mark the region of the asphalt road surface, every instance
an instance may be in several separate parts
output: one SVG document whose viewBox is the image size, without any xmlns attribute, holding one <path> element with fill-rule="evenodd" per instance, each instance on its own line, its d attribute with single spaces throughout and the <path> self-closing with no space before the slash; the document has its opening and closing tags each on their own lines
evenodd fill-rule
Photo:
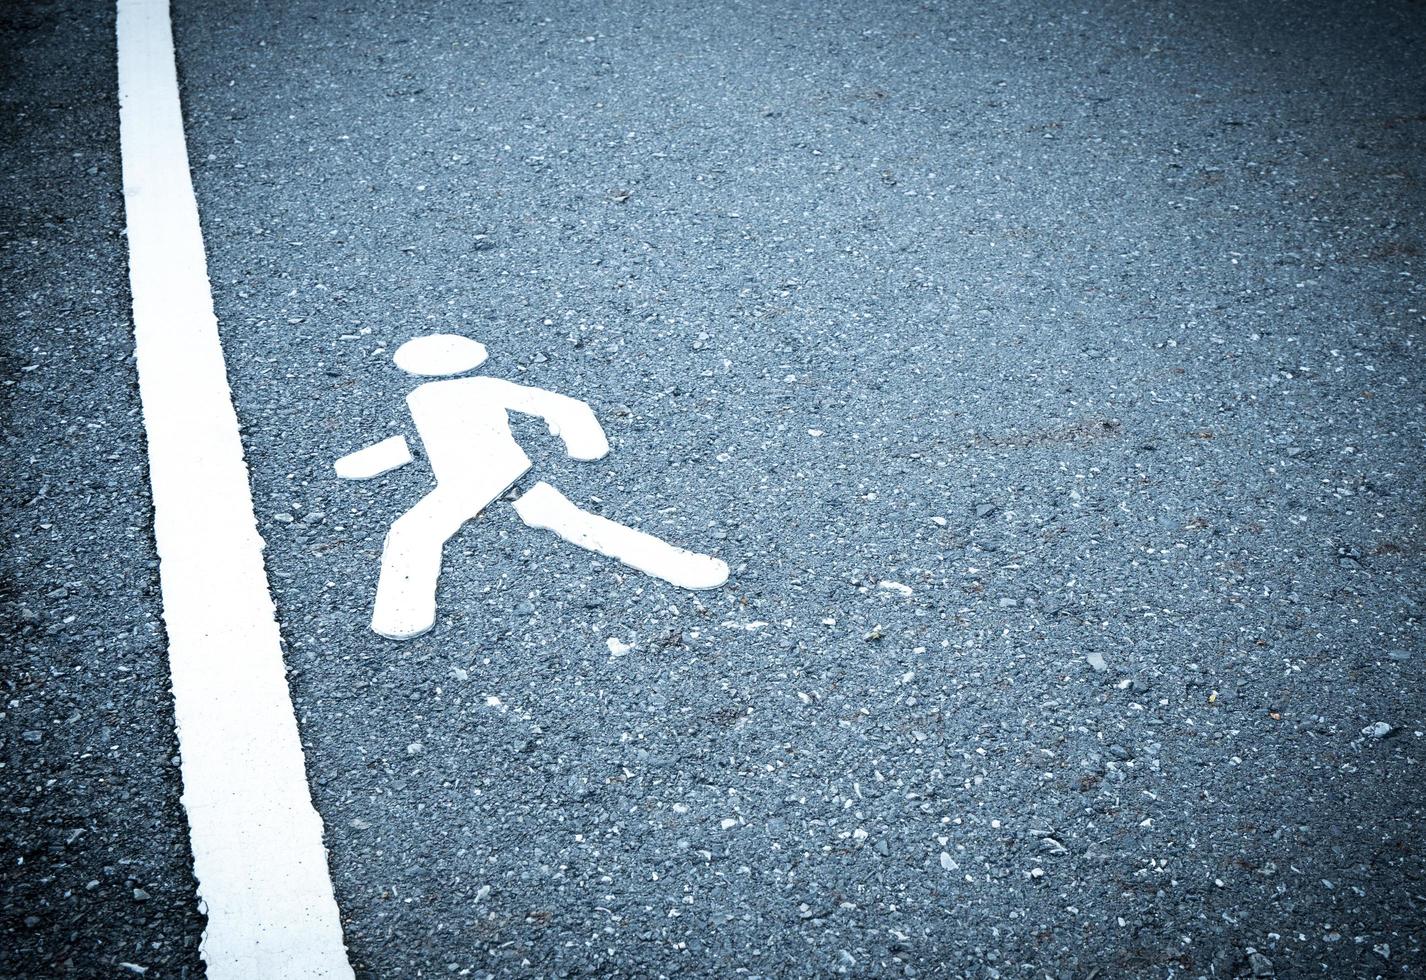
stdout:
<svg viewBox="0 0 1426 980">
<path fill-rule="evenodd" d="M 310 776 L 352 963 L 359 977 L 1413 977 L 1425 974 L 1425 423 L 1426 7 L 1419 3 L 869 3 L 177 3 L 173 12 L 188 138 L 217 308 Z M 110 6 L 29 2 L 1 13 L 6 214 L 0 239 L 4 414 L 3 972 L 12 977 L 201 977 L 201 932 L 180 793 L 129 315 Z M 337 480 L 336 457 L 411 428 L 395 348 L 437 330 L 473 336 L 490 349 L 484 373 L 586 399 L 609 432 L 610 456 L 577 463 L 537 421 L 513 423 L 538 477 L 587 508 L 729 562 L 727 586 L 691 594 L 527 528 L 502 500 L 447 546 L 435 629 L 401 644 L 368 629 L 384 532 L 433 485 L 424 457 L 370 483 Z"/>
</svg>

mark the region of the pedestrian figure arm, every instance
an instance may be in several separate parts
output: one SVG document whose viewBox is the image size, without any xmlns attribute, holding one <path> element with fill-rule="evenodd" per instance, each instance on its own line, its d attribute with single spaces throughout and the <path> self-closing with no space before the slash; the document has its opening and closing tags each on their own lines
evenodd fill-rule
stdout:
<svg viewBox="0 0 1426 980">
<path fill-rule="evenodd" d="M 351 480 L 363 480 L 370 479 L 405 465 L 413 460 L 405 436 L 397 435 L 342 457 L 334 465 L 338 477 Z"/>
<path fill-rule="evenodd" d="M 589 405 L 577 399 L 535 388 L 495 379 L 489 379 L 499 385 L 505 406 L 511 410 L 542 418 L 547 424 L 551 433 L 562 440 L 569 455 L 574 459 L 590 461 L 602 458 L 610 451 L 607 437 Z"/>
</svg>

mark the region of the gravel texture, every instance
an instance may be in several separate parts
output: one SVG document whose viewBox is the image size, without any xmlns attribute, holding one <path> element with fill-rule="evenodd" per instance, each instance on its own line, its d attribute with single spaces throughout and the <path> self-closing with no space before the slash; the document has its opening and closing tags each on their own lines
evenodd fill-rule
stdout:
<svg viewBox="0 0 1426 980">
<path fill-rule="evenodd" d="M 229 3 L 184 10 L 179 27 L 203 211 L 315 781 L 355 963 L 365 975 L 955 975 L 1176 976 L 1409 974 L 1422 966 L 1422 434 L 1421 306 L 1422 8 L 1261 5 L 1251 21 L 1226 5 L 1116 5 L 1091 13 L 1000 3 L 955 11 L 909 4 L 425 5 L 417 12 L 306 3 L 266 13 Z M 489 372 L 590 399 L 607 424 L 615 451 L 598 465 L 570 464 L 536 424 L 521 427 L 542 477 L 613 516 L 730 560 L 731 585 L 698 598 L 575 552 L 494 509 L 449 546 L 438 629 L 402 646 L 364 632 L 384 529 L 431 484 L 419 466 L 361 486 L 332 480 L 330 460 L 405 426 L 396 344 L 433 328 L 468 333 L 490 346 Z"/>
<path fill-rule="evenodd" d="M 312 778 L 359 976 L 1415 977 L 1423 969 L 1423 516 L 1426 371 L 1422 370 L 1426 10 L 1420 3 L 1104 4 L 727 3 L 179 4 L 177 33 L 194 168 L 221 320 Z M 712 594 L 683 593 L 525 528 L 501 502 L 449 545 L 437 628 L 406 644 L 367 631 L 382 535 L 432 485 L 421 461 L 367 484 L 334 479 L 335 457 L 407 429 L 395 346 L 432 329 L 467 333 L 490 347 L 486 372 L 588 399 L 608 429 L 614 452 L 593 465 L 569 461 L 537 422 L 516 423 L 539 476 L 590 508 L 730 561 L 732 581 Z M 143 516 L 116 518 L 142 491 L 138 447 L 110 516 L 133 560 L 114 572 L 130 603 L 89 604 L 95 629 L 127 629 L 149 659 L 146 722 L 164 730 Z M 151 761 L 156 828 L 142 838 L 146 860 L 182 863 L 171 771 Z M 12 378 L 102 399 L 75 365 Z M 78 249 L 58 237 L 55 258 L 5 253 L 39 283 Z M 117 322 L 108 411 L 133 400 Z M 93 62 L 95 111 L 112 111 L 106 63 Z M 116 263 L 107 211 L 90 246 Z M 12 736 L 12 758 L 63 759 Z M 112 119 L 84 129 L 112 150 Z"/>
<path fill-rule="evenodd" d="M 3 446 L 1 505 L 6 544 L 0 551 L 0 890 L 0 976 L 31 979 L 50 977 L 201 976 L 197 942 L 201 929 L 183 816 L 151 530 L 152 517 L 132 350 L 119 163 L 112 10 L 106 4 L 28 3 L 0 7 L 0 144 L 4 149 L 4 220 L 0 224 L 0 442 Z"/>
</svg>

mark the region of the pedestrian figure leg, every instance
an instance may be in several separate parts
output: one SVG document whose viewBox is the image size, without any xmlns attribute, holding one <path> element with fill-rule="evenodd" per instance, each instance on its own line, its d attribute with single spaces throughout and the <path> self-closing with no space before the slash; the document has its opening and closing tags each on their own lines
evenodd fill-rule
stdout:
<svg viewBox="0 0 1426 980">
<path fill-rule="evenodd" d="M 721 560 L 673 546 L 656 537 L 580 509 L 555 488 L 543 482 L 538 482 L 513 504 L 524 523 L 532 527 L 552 530 L 563 539 L 580 547 L 612 557 L 632 567 L 682 588 L 693 590 L 711 589 L 722 585 L 729 576 L 728 566 Z"/>
<path fill-rule="evenodd" d="M 396 521 L 386 536 L 371 628 L 380 635 L 394 639 L 411 638 L 427 631 L 434 624 L 436 612 L 436 592 L 444 545 L 466 521 L 478 515 L 479 507 L 473 513 L 470 498 L 443 492 L 438 488 L 420 501 Z"/>
</svg>

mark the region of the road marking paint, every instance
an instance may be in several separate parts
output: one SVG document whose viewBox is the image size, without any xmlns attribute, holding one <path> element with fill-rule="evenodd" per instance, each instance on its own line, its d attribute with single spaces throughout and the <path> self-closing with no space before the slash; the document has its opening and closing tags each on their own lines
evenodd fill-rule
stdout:
<svg viewBox="0 0 1426 980">
<path fill-rule="evenodd" d="M 393 356 L 393 360 L 400 369 L 410 374 L 422 376 L 444 376 L 466 372 L 480 366 L 487 358 L 487 351 L 483 344 L 461 335 L 447 334 L 433 334 L 410 340 L 400 346 Z"/>
<path fill-rule="evenodd" d="M 549 484 L 538 482 L 513 505 L 524 523 L 532 527 L 552 530 L 561 538 L 580 547 L 611 557 L 633 568 L 664 580 L 678 587 L 693 590 L 711 589 L 722 585 L 728 579 L 729 567 L 721 560 L 677 547 L 646 533 L 582 510 Z"/>
<path fill-rule="evenodd" d="M 340 478 L 360 481 L 374 478 L 413 462 L 409 446 L 404 436 L 396 435 L 343 457 L 334 464 L 335 471 Z"/>
<path fill-rule="evenodd" d="M 201 949 L 210 980 L 351 978 L 327 865 L 320 818 L 312 806 L 271 596 L 268 589 L 245 463 L 214 312 L 183 130 L 168 0 L 118 0 L 117 30 L 122 161 L 136 352 L 155 514 L 155 527 L 183 785 L 199 898 L 208 918 Z"/>
<path fill-rule="evenodd" d="M 436 622 L 436 595 L 445 543 L 528 471 L 532 463 L 511 434 L 509 412 L 540 416 L 574 459 L 590 461 L 602 458 L 610 451 L 607 437 L 589 405 L 575 398 L 490 377 L 449 378 L 423 383 L 408 395 L 407 402 L 438 486 L 395 521 L 385 540 L 371 626 L 376 633 L 394 639 L 408 639 L 426 632 Z M 566 541 L 616 559 L 685 589 L 711 589 L 724 584 L 729 567 L 720 560 L 673 546 L 651 535 L 584 512 L 548 484 L 538 483 L 513 506 L 530 527 L 553 530 Z M 481 365 L 487 357 L 483 344 L 454 334 L 436 334 L 408 340 L 392 356 L 398 368 L 419 376 L 457 375 Z M 334 464 L 338 477 L 361 480 L 410 461 L 404 437 L 393 437 L 342 457 Z"/>
</svg>

